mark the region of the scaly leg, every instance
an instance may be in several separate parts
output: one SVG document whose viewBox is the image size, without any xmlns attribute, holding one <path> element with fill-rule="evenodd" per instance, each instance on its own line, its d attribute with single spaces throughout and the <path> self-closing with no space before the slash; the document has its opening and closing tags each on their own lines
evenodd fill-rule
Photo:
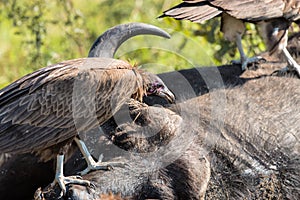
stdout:
<svg viewBox="0 0 300 200">
<path fill-rule="evenodd" d="M 241 34 L 237 34 L 236 37 L 236 41 L 237 47 L 239 51 L 240 55 L 240 60 L 233 60 L 232 63 L 235 64 L 241 64 L 241 68 L 243 71 L 246 70 L 248 64 L 251 63 L 258 63 L 262 61 L 265 62 L 266 60 L 260 56 L 256 56 L 254 57 L 248 58 L 244 52 L 242 45 L 242 43 Z"/>
<path fill-rule="evenodd" d="M 300 78 L 300 66 L 292 57 L 286 47 L 284 48 L 283 49 L 283 53 L 287 60 L 288 64 L 288 66 L 280 70 L 279 69 L 279 73 L 285 74 L 288 71 L 296 71 L 296 72 Z"/>
<path fill-rule="evenodd" d="M 63 173 L 64 155 L 57 155 L 57 162 L 55 178 L 51 185 L 52 186 L 54 186 L 57 182 L 58 184 L 62 190 L 60 195 L 63 196 L 66 194 L 66 185 L 69 184 L 76 184 L 90 186 L 91 184 L 89 181 L 85 180 L 81 180 L 81 177 L 79 176 L 73 176 L 65 177 L 63 174 Z"/>
<path fill-rule="evenodd" d="M 121 162 L 102 162 L 102 159 L 98 159 L 100 160 L 97 162 L 94 161 L 93 157 L 92 157 L 83 141 L 77 138 L 75 138 L 75 141 L 77 144 L 87 163 L 88 167 L 79 174 L 84 175 L 93 170 L 108 170 L 114 167 L 124 167 L 125 165 L 125 163 Z"/>
</svg>

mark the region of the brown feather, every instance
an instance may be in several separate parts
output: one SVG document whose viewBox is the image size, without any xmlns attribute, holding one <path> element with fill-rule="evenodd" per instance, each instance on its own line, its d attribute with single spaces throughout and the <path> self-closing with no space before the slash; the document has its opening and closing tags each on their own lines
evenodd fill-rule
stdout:
<svg viewBox="0 0 300 200">
<path fill-rule="evenodd" d="M 135 93 L 139 99 L 144 93 L 145 88 L 140 71 L 136 70 L 129 64 L 123 61 L 104 58 L 86 58 L 67 61 L 41 69 L 18 80 L 0 91 L 0 152 L 6 152 L 23 153 L 45 149 L 62 142 L 75 136 L 81 131 L 86 131 L 100 125 L 107 120 Z"/>
<path fill-rule="evenodd" d="M 164 16 L 168 16 L 173 17 L 176 19 L 185 19 L 199 22 L 210 19 L 219 15 L 220 13 L 225 12 L 234 17 L 241 20 L 246 21 L 256 22 L 260 21 L 283 17 L 290 20 L 295 20 L 299 19 L 299 11 L 300 5 L 299 1 L 295 0 L 231 0 L 184 0 L 182 3 L 164 12 Z M 198 16 L 198 20 L 194 20 L 192 19 Z M 209 12 L 212 14 L 204 14 Z"/>
</svg>

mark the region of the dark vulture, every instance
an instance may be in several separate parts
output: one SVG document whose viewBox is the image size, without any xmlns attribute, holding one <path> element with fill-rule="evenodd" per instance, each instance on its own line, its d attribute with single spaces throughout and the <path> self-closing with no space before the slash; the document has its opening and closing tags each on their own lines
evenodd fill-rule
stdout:
<svg viewBox="0 0 300 200">
<path fill-rule="evenodd" d="M 93 160 L 83 142 L 77 137 L 79 133 L 84 132 L 97 127 L 113 116 L 123 104 L 131 98 L 133 98 L 141 101 L 144 95 L 156 95 L 165 98 L 171 102 L 174 102 L 174 95 L 156 75 L 140 70 L 123 61 L 110 58 L 82 58 L 78 59 L 66 61 L 43 68 L 25 76 L 0 90 L 0 152 L 15 154 L 33 152 L 41 156 L 41 160 L 45 161 L 51 159 L 57 156 L 57 163 L 55 179 L 53 184 L 58 183 L 62 190 L 63 195 L 66 190 L 65 185 L 71 183 L 89 185 L 89 181 L 82 180 L 75 177 L 63 177 L 63 167 L 64 153 L 73 139 L 78 145 L 88 164 L 88 168 L 84 172 L 95 169 L 107 169 L 113 166 L 119 166 L 124 163 L 97 163 Z M 157 35 L 167 37 L 168 34 L 157 28 L 150 27 L 145 25 L 144 30 L 137 33 L 147 32 Z M 144 24 L 136 24 L 128 27 L 142 27 Z M 100 52 L 100 47 L 95 46 Z M 115 42 L 119 44 L 123 42 Z"/>
<path fill-rule="evenodd" d="M 241 38 L 245 30 L 244 22 L 250 22 L 259 24 L 263 33 L 263 37 L 267 40 L 267 44 L 270 54 L 282 51 L 287 60 L 288 64 L 287 68 L 283 69 L 282 72 L 289 70 L 294 71 L 300 76 L 300 67 L 292 57 L 286 48 L 288 37 L 288 29 L 292 22 L 298 21 L 300 17 L 300 1 L 296 0 L 184 0 L 184 2 L 164 12 L 164 13 L 161 17 L 169 16 L 179 20 L 184 19 L 199 23 L 217 17 L 221 16 L 221 30 L 224 34 L 225 39 L 236 42 L 240 55 L 240 62 L 243 70 L 247 67 L 247 63 L 255 62 L 262 58 L 260 57 L 247 58 L 242 47 Z"/>
</svg>

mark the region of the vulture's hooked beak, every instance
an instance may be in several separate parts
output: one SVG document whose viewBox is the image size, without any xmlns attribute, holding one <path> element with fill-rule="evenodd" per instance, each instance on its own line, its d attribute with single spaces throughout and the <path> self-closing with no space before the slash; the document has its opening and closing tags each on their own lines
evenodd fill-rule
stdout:
<svg viewBox="0 0 300 200">
<path fill-rule="evenodd" d="M 157 96 L 161 97 L 167 100 L 168 100 L 169 103 L 175 103 L 175 95 L 166 87 L 164 87 L 157 91 Z"/>
<path fill-rule="evenodd" d="M 155 75 L 150 73 L 145 73 L 149 76 L 147 77 L 148 81 L 146 93 L 146 95 L 154 95 L 165 99 L 170 103 L 175 103 L 175 96 L 168 88 L 164 83 L 159 77 Z"/>
</svg>

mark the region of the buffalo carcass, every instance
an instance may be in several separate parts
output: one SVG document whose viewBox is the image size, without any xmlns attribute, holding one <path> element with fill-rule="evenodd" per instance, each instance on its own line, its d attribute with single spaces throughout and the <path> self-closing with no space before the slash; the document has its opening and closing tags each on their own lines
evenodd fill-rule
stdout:
<svg viewBox="0 0 300 200">
<path fill-rule="evenodd" d="M 95 190 L 88 191 L 83 187 L 69 187 L 69 196 L 73 198 L 85 194 L 88 199 L 96 199 L 102 193 L 121 193 L 123 197 L 131 199 L 159 198 L 164 199 L 199 199 L 203 198 L 210 199 L 254 199 L 263 198 L 298 199 L 300 195 L 300 167 L 300 144 L 299 140 L 300 126 L 298 122 L 300 118 L 300 98 L 299 80 L 293 78 L 279 77 L 266 77 L 249 81 L 240 87 L 217 90 L 202 96 L 194 98 L 178 104 L 170 109 L 159 107 L 149 107 L 148 110 L 161 110 L 157 112 L 144 112 L 142 108 L 136 108 L 139 115 L 134 123 L 125 123 L 118 126 L 111 121 L 104 127 L 112 137 L 115 144 L 134 153 L 157 152 L 163 147 L 169 146 L 156 159 L 160 161 L 173 155 L 178 155 L 174 160 L 150 171 L 146 172 L 147 166 L 140 162 L 144 170 L 140 171 L 139 165 L 133 165 L 128 168 L 118 169 L 120 173 L 116 176 L 110 172 L 94 172 L 83 177 L 99 185 Z M 160 127 L 157 138 L 165 138 L 163 143 L 156 143 L 154 149 L 150 137 L 142 137 L 138 136 L 146 130 L 141 128 L 150 120 L 150 127 Z M 112 184 L 109 183 L 117 177 L 117 181 Z M 130 157 L 133 162 L 141 161 Z M 99 184 L 108 186 L 103 188 Z"/>
</svg>

